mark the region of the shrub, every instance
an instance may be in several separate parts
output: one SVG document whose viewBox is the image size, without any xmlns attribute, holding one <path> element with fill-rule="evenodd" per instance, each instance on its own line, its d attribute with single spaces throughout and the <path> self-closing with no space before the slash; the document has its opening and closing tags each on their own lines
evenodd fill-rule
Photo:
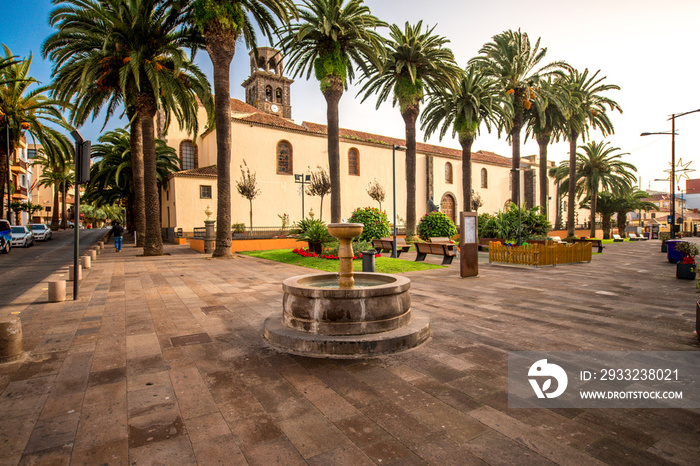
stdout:
<svg viewBox="0 0 700 466">
<path fill-rule="evenodd" d="M 425 241 L 428 241 L 430 237 L 446 237 L 450 238 L 457 234 L 457 229 L 453 221 L 443 212 L 429 212 L 422 217 L 417 227 L 417 231 L 420 238 Z"/>
<path fill-rule="evenodd" d="M 678 252 L 682 253 L 685 257 L 689 257 L 694 258 L 699 252 L 698 246 L 692 243 L 686 242 L 681 242 L 676 244 L 675 249 Z"/>
<path fill-rule="evenodd" d="M 509 240 L 515 240 L 518 236 L 518 208 L 515 204 L 511 203 L 506 211 L 495 214 L 483 214 L 479 215 L 479 237 L 488 238 L 501 238 Z M 523 209 L 521 213 L 521 231 L 523 239 L 529 239 L 546 235 L 551 228 L 551 224 L 547 221 L 546 217 L 539 212 L 540 207 L 534 207 L 529 210 Z"/>
<path fill-rule="evenodd" d="M 296 236 L 297 241 L 306 241 L 310 243 L 322 244 L 331 242 L 335 239 L 329 234 L 327 227 L 323 223 L 319 221 L 318 223 L 314 223 L 308 227 L 305 231 Z"/>
<path fill-rule="evenodd" d="M 299 222 L 295 222 L 290 232 L 292 234 L 300 234 L 306 232 L 311 226 L 316 225 L 324 225 L 324 222 L 319 219 L 305 218 Z"/>
<path fill-rule="evenodd" d="M 234 223 L 232 226 L 233 233 L 244 233 L 246 229 L 246 227 L 244 223 Z"/>
<path fill-rule="evenodd" d="M 381 211 L 378 208 L 370 207 L 364 208 L 357 208 L 352 214 L 349 220 L 350 223 L 362 223 L 364 226 L 362 234 L 358 239 L 358 241 L 372 241 L 370 240 L 389 236 L 390 232 L 389 224 L 387 216 L 385 212 Z"/>
<path fill-rule="evenodd" d="M 373 244 L 369 241 L 353 241 L 351 244 L 354 256 L 356 256 L 360 253 L 373 249 Z M 339 251 L 339 243 L 335 242 L 327 249 L 323 250 L 323 254 L 337 256 Z"/>
</svg>

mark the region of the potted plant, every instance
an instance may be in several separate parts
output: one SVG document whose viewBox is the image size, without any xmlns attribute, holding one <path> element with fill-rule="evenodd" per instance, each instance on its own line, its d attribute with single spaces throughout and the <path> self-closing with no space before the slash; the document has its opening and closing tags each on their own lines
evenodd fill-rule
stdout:
<svg viewBox="0 0 700 466">
<path fill-rule="evenodd" d="M 694 280 L 696 277 L 696 269 L 695 256 L 700 252 L 698 247 L 696 244 L 688 242 L 678 242 L 675 247 L 676 251 L 683 255 L 682 259 L 677 264 L 676 277 L 680 279 L 690 279 Z"/>
<path fill-rule="evenodd" d="M 309 250 L 318 254 L 322 253 L 323 244 L 333 241 L 333 237 L 329 234 L 327 227 L 322 223 L 313 223 L 303 232 L 296 236 L 297 241 L 307 241 L 309 248 Z"/>
</svg>

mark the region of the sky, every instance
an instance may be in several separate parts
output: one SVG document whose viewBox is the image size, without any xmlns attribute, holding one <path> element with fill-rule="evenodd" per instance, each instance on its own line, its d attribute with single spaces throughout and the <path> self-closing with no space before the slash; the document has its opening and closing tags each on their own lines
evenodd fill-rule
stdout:
<svg viewBox="0 0 700 466">
<path fill-rule="evenodd" d="M 607 96 L 619 103 L 624 113 L 610 114 L 616 133 L 606 138 L 596 132 L 591 133 L 590 140 L 606 140 L 626 154 L 622 159 L 637 166 L 642 189 L 669 191 L 669 183 L 655 180 L 668 178 L 671 158 L 671 137 L 663 135 L 640 137 L 641 132 L 671 131 L 670 115 L 700 109 L 700 94 L 695 87 L 700 71 L 700 61 L 696 55 L 700 39 L 700 2 L 696 0 L 532 0 L 525 2 L 510 0 L 365 0 L 374 15 L 390 24 L 415 23 L 420 20 L 430 26 L 436 26 L 435 33 L 446 37 L 459 65 L 464 67 L 494 35 L 509 29 L 525 31 L 534 43 L 538 37 L 547 51 L 544 62 L 563 60 L 578 69 L 600 70 L 605 82 L 620 86 L 621 90 L 608 92 Z M 30 73 L 45 85 L 51 81 L 52 65 L 41 58 L 41 43 L 53 32 L 47 21 L 53 6 L 49 0 L 0 0 L 0 41 L 21 57 L 35 56 Z M 340 100 L 340 123 L 342 127 L 400 138 L 404 137 L 404 123 L 397 108 L 386 102 L 377 110 L 373 97 L 361 104 L 357 95 L 358 87 L 351 85 Z M 326 122 L 326 106 L 317 81 L 299 76 L 291 87 L 292 117 L 295 121 Z M 700 112 L 676 119 L 676 161 L 691 162 L 688 168 L 700 170 Z M 239 42 L 231 71 L 231 96 L 244 101 L 244 90 L 240 85 L 250 74 L 248 53 L 243 42 Z M 510 158 L 512 149 L 506 139 L 484 129 L 474 142 L 473 150 L 488 150 Z M 79 129 L 84 138 L 96 141 L 102 131 L 104 120 L 103 116 Z M 556 162 L 568 159 L 568 142 L 550 145 L 548 158 Z M 194 60 L 212 80 L 212 68 L 207 53 L 199 52 Z M 459 143 L 448 134 L 441 142 L 435 135 L 426 142 L 459 149 Z M 520 149 L 523 156 L 538 153 L 538 145 L 529 139 Z M 106 130 L 124 126 L 125 121 L 114 118 L 107 123 Z M 700 178 L 700 172 L 689 172 L 690 178 Z M 379 32 L 388 36 L 388 29 L 384 28 Z M 423 134 L 419 129 L 418 140 L 423 141 Z M 258 46 L 272 45 L 263 40 Z M 682 180 L 679 188 L 686 188 Z"/>
</svg>

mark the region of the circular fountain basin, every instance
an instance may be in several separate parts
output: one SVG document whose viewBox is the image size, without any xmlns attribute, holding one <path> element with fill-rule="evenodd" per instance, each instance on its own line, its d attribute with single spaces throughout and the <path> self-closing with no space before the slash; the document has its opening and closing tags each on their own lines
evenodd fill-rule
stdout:
<svg viewBox="0 0 700 466">
<path fill-rule="evenodd" d="M 410 281 L 407 277 L 373 273 L 354 273 L 356 288 L 339 288 L 337 274 L 322 274 L 291 277 L 283 282 L 283 316 L 271 316 L 265 321 L 263 337 L 272 345 L 288 353 L 317 357 L 359 358 L 400 352 L 422 344 L 430 338 L 429 319 L 424 314 L 411 309 Z"/>
</svg>

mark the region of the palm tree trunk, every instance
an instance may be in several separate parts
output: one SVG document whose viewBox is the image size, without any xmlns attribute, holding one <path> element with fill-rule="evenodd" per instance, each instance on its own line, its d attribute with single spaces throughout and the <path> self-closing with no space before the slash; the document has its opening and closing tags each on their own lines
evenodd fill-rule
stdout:
<svg viewBox="0 0 700 466">
<path fill-rule="evenodd" d="M 466 212 L 471 212 L 472 172 L 471 155 L 471 151 L 474 138 L 472 137 L 460 137 L 460 144 L 462 148 L 462 179 L 463 201 L 463 210 Z"/>
<path fill-rule="evenodd" d="M 68 226 L 67 211 L 67 190 L 66 181 L 64 180 L 62 184 L 62 194 L 63 192 L 62 201 L 62 215 L 61 228 L 65 230 Z M 77 227 L 76 221 L 74 224 Z"/>
<path fill-rule="evenodd" d="M 567 236 L 571 237 L 575 235 L 575 196 L 576 174 L 576 150 L 578 134 L 576 131 L 571 131 L 569 137 L 570 147 L 569 170 L 568 202 L 567 223 Z"/>
<path fill-rule="evenodd" d="M 341 197 L 339 139 L 339 118 L 338 111 L 339 101 L 343 93 L 343 83 L 341 78 L 334 75 L 325 78 L 325 82 L 328 84 L 323 93 L 327 103 L 328 150 L 329 168 L 329 173 L 331 184 L 331 223 L 337 223 L 341 221 Z"/>
<path fill-rule="evenodd" d="M 548 178 L 547 159 L 548 155 L 547 151 L 551 136 L 551 134 L 542 134 L 537 140 L 539 146 L 540 166 L 540 205 L 544 214 L 547 219 L 549 218 L 547 206 L 548 190 Z"/>
<path fill-rule="evenodd" d="M 561 206 L 560 182 L 557 180 L 556 187 L 556 202 L 555 225 L 555 229 L 559 230 L 562 229 Z"/>
<path fill-rule="evenodd" d="M 131 121 L 130 136 L 131 166 L 132 170 L 133 192 L 133 227 L 137 231 L 136 240 L 136 247 L 143 247 L 145 238 L 146 219 L 145 208 L 144 166 L 143 143 L 143 135 L 141 117 L 135 110 L 131 110 L 135 115 L 129 115 Z"/>
<path fill-rule="evenodd" d="M 606 214 L 602 216 L 603 239 L 609 239 L 611 236 L 611 214 Z"/>
<path fill-rule="evenodd" d="M 155 148 L 155 129 L 154 120 L 157 108 L 155 99 L 151 94 L 144 93 L 137 95 L 137 103 L 141 120 L 143 136 L 145 214 L 146 220 L 144 244 L 144 256 L 157 256 L 162 255 L 163 251 L 161 232 L 157 179 L 157 168 Z"/>
<path fill-rule="evenodd" d="M 513 126 L 510 133 L 511 137 L 512 151 L 512 169 L 520 170 L 520 135 L 522 127 L 524 123 L 524 114 L 523 104 L 525 97 L 525 90 L 519 88 L 515 90 L 514 101 L 514 107 Z M 521 204 L 520 197 L 520 171 L 511 172 L 512 181 L 511 201 Z"/>
<path fill-rule="evenodd" d="M 235 36 L 222 30 L 216 29 L 206 33 L 207 50 L 213 65 L 217 154 L 217 210 L 216 245 L 212 257 L 225 258 L 233 258 L 231 250 L 232 241 L 231 186 L 231 161 L 230 84 L 230 65 L 235 53 Z"/>
<path fill-rule="evenodd" d="M 54 195 L 53 202 L 53 209 L 51 223 L 51 231 L 58 231 L 59 227 L 59 210 L 60 206 L 59 195 L 59 189 L 58 185 L 54 183 L 53 186 Z"/>
<path fill-rule="evenodd" d="M 590 226 L 590 237 L 596 237 L 596 222 L 597 200 L 597 190 L 595 186 L 590 195 L 591 199 L 590 200 L 591 215 L 590 220 L 591 225 Z"/>
<path fill-rule="evenodd" d="M 626 238 L 627 212 L 623 211 L 619 211 L 618 213 L 617 211 L 617 219 L 618 233 L 622 238 Z"/>
<path fill-rule="evenodd" d="M 409 104 L 402 104 L 403 112 L 401 113 L 405 123 L 406 145 L 406 181 L 407 185 L 406 200 L 406 237 L 409 239 L 415 236 L 416 226 L 416 123 L 419 113 L 419 103 L 415 101 Z"/>
</svg>

